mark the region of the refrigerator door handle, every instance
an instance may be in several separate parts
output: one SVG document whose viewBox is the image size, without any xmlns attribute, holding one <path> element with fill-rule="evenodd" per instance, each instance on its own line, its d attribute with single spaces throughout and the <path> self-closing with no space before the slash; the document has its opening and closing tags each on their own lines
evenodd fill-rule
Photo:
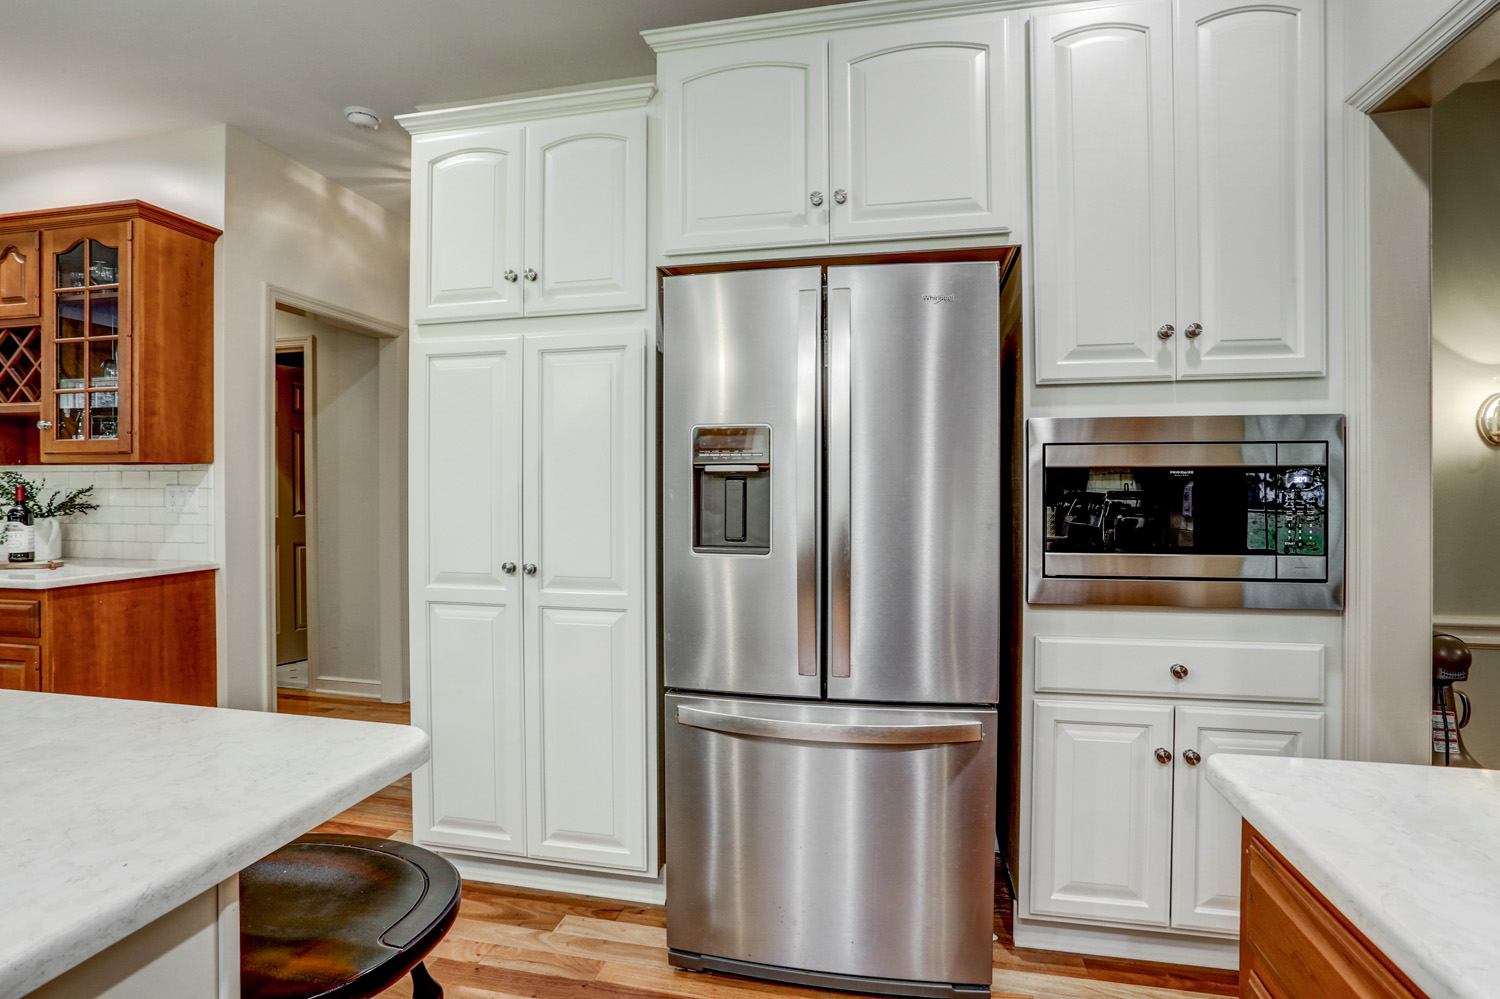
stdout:
<svg viewBox="0 0 1500 999">
<path fill-rule="evenodd" d="M 848 287 L 829 285 L 828 294 L 829 397 L 828 402 L 828 484 L 829 661 L 831 677 L 849 678 L 852 670 L 851 629 L 851 484 L 852 470 L 851 437 L 851 293 Z"/>
<path fill-rule="evenodd" d="M 717 712 L 679 704 L 676 719 L 679 724 L 710 731 L 756 738 L 794 741 L 878 745 L 938 745 L 983 741 L 983 727 L 979 721 L 901 725 L 844 725 L 771 718 Z"/>
<path fill-rule="evenodd" d="M 818 519 L 822 498 L 819 483 L 818 457 L 820 453 L 819 343 L 822 323 L 822 284 L 815 288 L 803 288 L 800 293 L 797 371 L 796 538 L 798 642 L 798 674 L 815 677 L 819 671 L 818 624 L 819 578 L 818 553 L 820 541 Z"/>
</svg>

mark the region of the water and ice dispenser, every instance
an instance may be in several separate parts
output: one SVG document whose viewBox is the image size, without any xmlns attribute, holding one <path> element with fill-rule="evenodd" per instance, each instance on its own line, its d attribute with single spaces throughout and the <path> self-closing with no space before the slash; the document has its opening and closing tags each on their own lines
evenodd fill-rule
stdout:
<svg viewBox="0 0 1500 999">
<path fill-rule="evenodd" d="M 695 505 L 694 551 L 701 553 L 766 555 L 771 551 L 771 427 L 764 425 L 746 426 L 700 426 L 693 429 L 693 453 Z"/>
</svg>

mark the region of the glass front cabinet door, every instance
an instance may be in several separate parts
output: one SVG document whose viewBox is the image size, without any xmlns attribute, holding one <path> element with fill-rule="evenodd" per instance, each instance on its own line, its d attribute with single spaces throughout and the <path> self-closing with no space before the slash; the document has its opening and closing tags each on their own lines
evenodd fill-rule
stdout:
<svg viewBox="0 0 1500 999">
<path fill-rule="evenodd" d="M 51 308 L 46 310 L 48 332 L 43 355 L 39 426 L 43 453 L 121 454 L 132 450 L 131 395 L 131 221 L 46 231 L 44 251 L 46 292 Z"/>
</svg>

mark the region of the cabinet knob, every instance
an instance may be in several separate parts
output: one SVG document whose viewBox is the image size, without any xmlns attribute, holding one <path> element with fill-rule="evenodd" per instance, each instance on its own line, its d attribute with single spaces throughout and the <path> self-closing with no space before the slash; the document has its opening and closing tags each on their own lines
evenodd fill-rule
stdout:
<svg viewBox="0 0 1500 999">
<path fill-rule="evenodd" d="M 513 575 L 516 571 L 517 567 L 515 562 L 507 561 L 502 564 L 501 568 L 503 573 L 509 575 Z"/>
<path fill-rule="evenodd" d="M 1163 324 L 1157 331 L 1157 336 L 1164 341 L 1169 339 L 1175 334 L 1175 327 L 1171 324 Z"/>
<path fill-rule="evenodd" d="M 525 575 L 530 576 L 534 576 L 537 571 L 537 565 L 533 563 L 525 563 L 522 568 Z"/>
<path fill-rule="evenodd" d="M 1170 671 L 1173 676 L 1179 680 L 1184 679 L 1189 675 L 1189 669 L 1184 665 L 1179 663 L 1172 665 Z"/>
<path fill-rule="evenodd" d="M 1183 760 L 1190 766 L 1196 766 L 1202 759 L 1201 755 L 1195 751 L 1190 749 L 1183 752 Z"/>
<path fill-rule="evenodd" d="M 524 276 L 527 281 L 534 282 L 538 280 L 538 274 L 533 268 L 527 268 L 524 272 Z"/>
<path fill-rule="evenodd" d="M 847 192 L 843 189 L 838 189 L 834 191 L 833 196 L 835 203 L 841 205 L 845 203 L 847 199 Z"/>
<path fill-rule="evenodd" d="M 1159 764 L 1165 765 L 1170 764 L 1172 760 L 1172 754 L 1167 748 L 1157 748 L 1154 755 Z"/>
<path fill-rule="evenodd" d="M 822 191 L 814 191 L 809 195 L 811 204 L 815 207 L 821 206 L 824 202 L 824 197 Z"/>
<path fill-rule="evenodd" d="M 43 420 L 38 420 L 36 425 L 39 430 L 46 430 L 51 429 L 53 425 L 51 421 Z"/>
<path fill-rule="evenodd" d="M 516 271 L 512 269 L 507 269 L 503 275 L 503 279 L 508 282 L 513 283 L 518 280 L 518 275 Z"/>
<path fill-rule="evenodd" d="M 1203 327 L 1197 323 L 1191 323 L 1184 331 L 1185 337 L 1190 340 L 1196 339 L 1202 335 Z"/>
</svg>

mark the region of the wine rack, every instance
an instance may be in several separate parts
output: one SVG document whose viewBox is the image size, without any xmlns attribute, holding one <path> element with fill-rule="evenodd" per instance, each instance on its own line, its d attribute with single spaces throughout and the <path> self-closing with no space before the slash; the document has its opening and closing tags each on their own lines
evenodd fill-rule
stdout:
<svg viewBox="0 0 1500 999">
<path fill-rule="evenodd" d="M 0 412 L 39 412 L 42 375 L 42 328 L 38 325 L 0 328 Z"/>
</svg>

